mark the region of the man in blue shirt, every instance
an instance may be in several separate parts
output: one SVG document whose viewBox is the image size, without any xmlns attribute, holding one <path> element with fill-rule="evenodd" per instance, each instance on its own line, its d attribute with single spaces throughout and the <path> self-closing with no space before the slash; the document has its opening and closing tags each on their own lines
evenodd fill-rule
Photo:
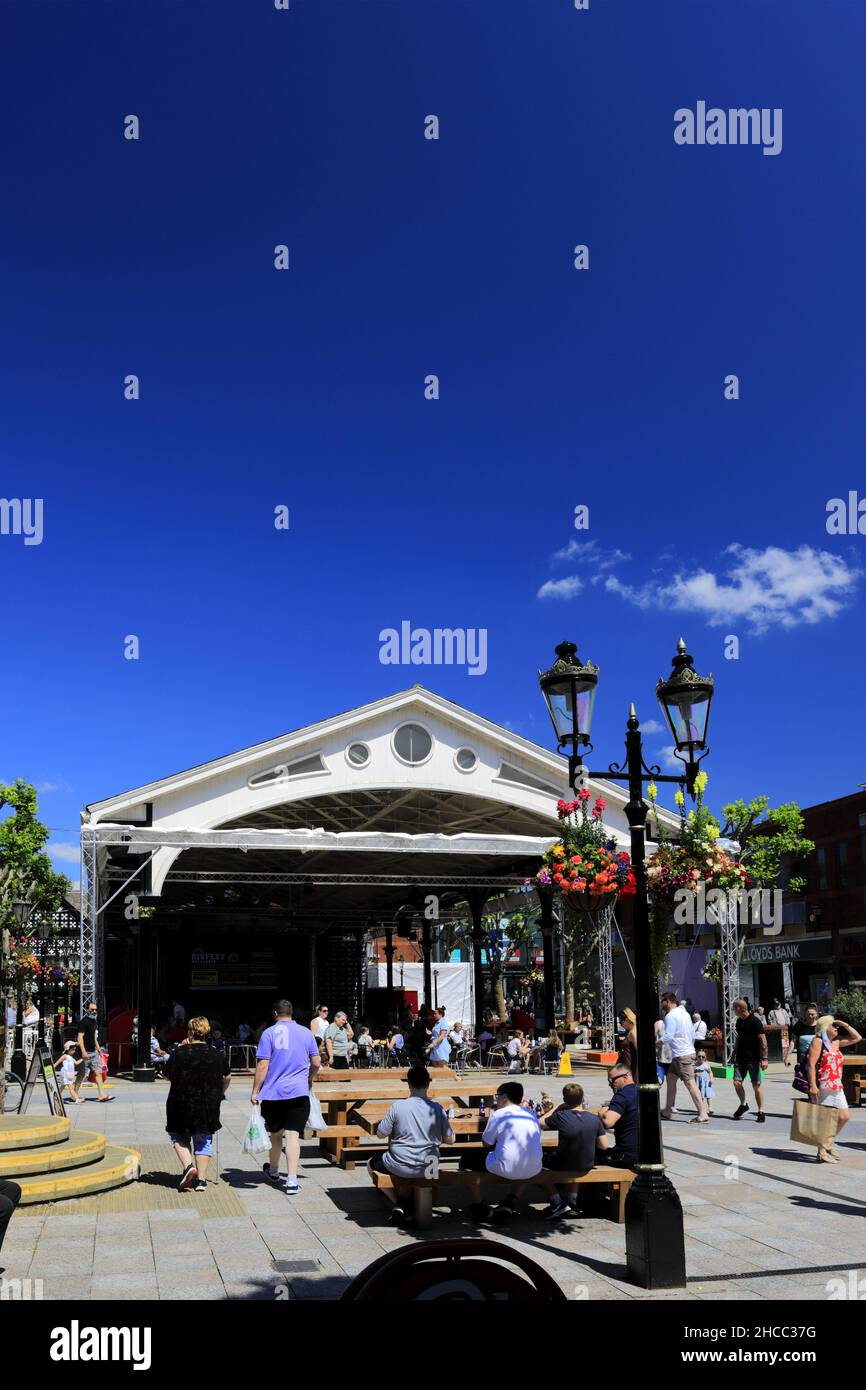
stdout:
<svg viewBox="0 0 866 1390">
<path fill-rule="evenodd" d="M 432 1038 L 427 1050 L 431 1066 L 445 1066 L 450 1060 L 451 1046 L 448 1035 L 448 1026 L 445 1019 L 445 1008 L 437 1007 L 434 1011 L 434 1021 L 432 1027 Z"/>
<path fill-rule="evenodd" d="M 274 1024 L 263 1032 L 257 1049 L 257 1062 L 251 1097 L 252 1104 L 261 1104 L 261 1115 L 271 1139 L 270 1160 L 263 1165 L 264 1173 L 275 1185 L 279 1185 L 279 1166 L 284 1134 L 288 1173 L 285 1190 L 289 1197 L 299 1192 L 298 1172 L 300 1153 L 300 1140 L 310 1115 L 310 1096 L 314 1076 L 321 1064 L 317 1042 L 309 1028 L 303 1028 L 294 1021 L 292 1003 L 282 998 L 273 1005 Z"/>
</svg>

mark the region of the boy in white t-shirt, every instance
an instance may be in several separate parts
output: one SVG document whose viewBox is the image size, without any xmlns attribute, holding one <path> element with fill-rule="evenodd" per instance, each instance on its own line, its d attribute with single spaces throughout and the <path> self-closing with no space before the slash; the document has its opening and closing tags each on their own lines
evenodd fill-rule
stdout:
<svg viewBox="0 0 866 1390">
<path fill-rule="evenodd" d="M 497 1090 L 494 1109 L 482 1135 L 482 1141 L 488 1152 L 475 1152 L 462 1156 L 460 1165 L 463 1170 L 484 1171 L 515 1183 L 515 1191 L 504 1198 L 493 1211 L 492 1220 L 505 1221 L 517 1211 L 517 1199 L 526 1183 L 540 1174 L 543 1168 L 543 1152 L 539 1120 L 533 1111 L 522 1105 L 524 1091 L 521 1082 L 502 1083 Z M 479 1208 L 474 1211 L 477 1218 L 486 1213 L 486 1207 L 483 1214 Z"/>
</svg>

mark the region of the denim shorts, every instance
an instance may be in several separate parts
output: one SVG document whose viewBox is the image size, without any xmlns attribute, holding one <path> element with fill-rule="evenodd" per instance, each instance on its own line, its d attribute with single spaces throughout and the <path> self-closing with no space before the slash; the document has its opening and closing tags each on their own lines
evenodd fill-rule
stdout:
<svg viewBox="0 0 866 1390">
<path fill-rule="evenodd" d="M 204 1133 L 185 1135 L 169 1132 L 169 1139 L 174 1144 L 191 1149 L 196 1156 L 211 1156 L 213 1152 L 213 1135 Z"/>
</svg>

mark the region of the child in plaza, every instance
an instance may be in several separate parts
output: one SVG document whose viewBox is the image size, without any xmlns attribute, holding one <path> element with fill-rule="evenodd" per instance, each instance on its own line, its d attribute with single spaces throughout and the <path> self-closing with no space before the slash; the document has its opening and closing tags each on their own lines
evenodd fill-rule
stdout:
<svg viewBox="0 0 866 1390">
<path fill-rule="evenodd" d="M 697 1055 L 695 1071 L 695 1079 L 701 1096 L 707 1107 L 708 1114 L 713 1115 L 712 1101 L 716 1097 L 713 1085 L 713 1075 L 711 1067 L 704 1052 L 700 1051 Z"/>
<path fill-rule="evenodd" d="M 83 1068 L 77 1067 L 72 1052 L 76 1045 L 68 1042 L 58 1064 L 58 1077 L 63 1097 L 75 1104 L 86 1103 L 77 1093 L 78 1073 L 80 1069 L 83 1079 Z"/>
</svg>

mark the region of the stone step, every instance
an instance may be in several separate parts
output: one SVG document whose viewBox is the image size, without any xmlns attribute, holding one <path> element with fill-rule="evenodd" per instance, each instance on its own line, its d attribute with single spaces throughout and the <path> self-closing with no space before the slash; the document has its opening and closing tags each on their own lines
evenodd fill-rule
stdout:
<svg viewBox="0 0 866 1390">
<path fill-rule="evenodd" d="M 106 1146 L 104 1136 L 100 1133 L 76 1128 L 74 1138 L 61 1143 L 53 1142 L 25 1148 L 12 1152 L 0 1152 L 0 1178 L 43 1175 L 76 1168 L 96 1162 L 104 1156 Z"/>
<path fill-rule="evenodd" d="M 60 1143 L 68 1139 L 71 1127 L 69 1118 L 49 1117 L 40 1118 L 28 1115 L 5 1115 L 0 1115 L 0 1152 Z"/>
<path fill-rule="evenodd" d="M 138 1151 L 123 1146 L 106 1145 L 104 1155 L 100 1160 L 78 1169 L 25 1177 L 19 1182 L 22 1190 L 21 1205 L 62 1200 L 108 1190 L 125 1184 L 139 1177 L 140 1157 Z"/>
</svg>

